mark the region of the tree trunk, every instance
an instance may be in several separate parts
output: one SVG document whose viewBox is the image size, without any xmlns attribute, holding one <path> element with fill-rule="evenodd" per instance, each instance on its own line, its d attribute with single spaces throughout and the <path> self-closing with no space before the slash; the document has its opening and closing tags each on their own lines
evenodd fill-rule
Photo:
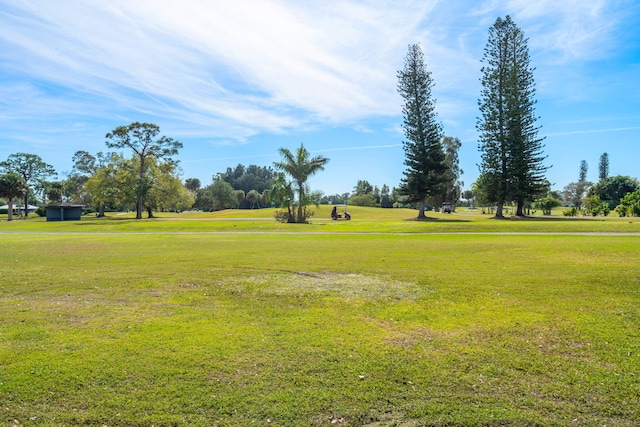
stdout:
<svg viewBox="0 0 640 427">
<path fill-rule="evenodd" d="M 8 214 L 7 221 L 12 221 L 13 219 L 13 198 L 9 198 L 8 201 Z"/>
<path fill-rule="evenodd" d="M 515 215 L 518 217 L 523 217 L 525 216 L 524 211 L 524 201 L 517 200 L 517 210 Z"/>
<path fill-rule="evenodd" d="M 25 192 L 24 201 L 24 213 L 25 219 L 28 215 L 28 192 L 29 191 Z"/>
<path fill-rule="evenodd" d="M 136 219 L 142 219 L 143 203 L 143 195 L 142 195 L 144 179 L 145 164 L 145 160 L 144 156 L 140 156 L 139 180 L 137 193 L 138 191 L 136 206 Z"/>
<path fill-rule="evenodd" d="M 495 218 L 504 218 L 503 211 L 503 204 L 502 202 L 497 204 Z"/>
<path fill-rule="evenodd" d="M 102 204 L 100 204 L 98 208 L 98 217 L 105 217 L 105 206 Z"/>
<path fill-rule="evenodd" d="M 423 200 L 419 202 L 419 206 L 418 219 L 425 219 L 426 217 L 425 212 L 425 208 L 426 202 L 427 201 Z"/>
<path fill-rule="evenodd" d="M 134 219 L 142 219 L 143 203 L 143 198 L 140 194 L 137 198 L 136 205 L 136 218 Z"/>
<path fill-rule="evenodd" d="M 148 218 L 154 218 L 154 216 L 152 212 L 152 209 L 150 208 L 145 209 L 147 210 Z"/>
</svg>

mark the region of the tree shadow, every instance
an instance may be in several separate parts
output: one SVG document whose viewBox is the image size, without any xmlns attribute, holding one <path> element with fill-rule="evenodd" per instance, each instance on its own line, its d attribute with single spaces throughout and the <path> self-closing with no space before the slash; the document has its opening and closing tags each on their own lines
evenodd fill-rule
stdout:
<svg viewBox="0 0 640 427">
<path fill-rule="evenodd" d="M 426 222 L 447 223 L 467 223 L 472 222 L 472 220 L 466 219 L 441 218 L 430 217 L 428 216 L 424 218 L 410 218 L 403 220 L 406 221 Z"/>
<path fill-rule="evenodd" d="M 513 216 L 511 217 L 504 217 L 505 220 L 517 221 L 534 222 L 541 222 L 564 221 L 591 221 L 600 219 L 601 221 L 604 217 L 583 217 L 585 216 L 577 217 L 563 217 L 541 216 L 529 216 L 519 217 Z M 498 218 L 492 217 L 492 219 L 501 219 L 503 218 Z"/>
</svg>

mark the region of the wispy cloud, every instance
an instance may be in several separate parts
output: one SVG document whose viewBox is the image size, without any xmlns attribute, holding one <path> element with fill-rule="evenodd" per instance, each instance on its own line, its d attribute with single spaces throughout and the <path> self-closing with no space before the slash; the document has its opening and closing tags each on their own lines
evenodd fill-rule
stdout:
<svg viewBox="0 0 640 427">
<path fill-rule="evenodd" d="M 434 76 L 440 111 L 448 117 L 475 109 L 475 103 L 460 102 L 478 89 L 479 54 L 487 28 L 496 16 L 512 13 L 537 32 L 532 43 L 553 47 L 567 57 L 594 55 L 594 43 L 609 34 L 612 25 L 611 16 L 604 17 L 605 0 L 559 2 L 555 0 L 483 2 L 470 12 L 460 5 L 445 5 L 437 1 L 361 2 L 336 0 L 310 4 L 275 0 L 249 0 L 242 2 L 215 2 L 158 0 L 85 2 L 71 0 L 63 3 L 44 1 L 13 3 L 0 8 L 3 48 L 0 57 L 15 73 L 24 74 L 76 96 L 66 100 L 69 106 L 55 105 L 62 113 L 75 102 L 80 113 L 93 111 L 85 107 L 90 97 L 99 107 L 95 114 L 123 110 L 189 125 L 207 136 L 243 140 L 259 132 L 280 133 L 320 124 L 349 124 L 368 117 L 397 115 L 400 108 L 395 79 L 408 43 L 421 42 Z M 23 111 L 35 111 L 36 107 L 25 102 Z M 451 13 L 460 17 L 452 22 Z"/>
<path fill-rule="evenodd" d="M 2 56 L 19 72 L 60 86 L 65 90 L 94 97 L 104 103 L 144 114 L 166 117 L 196 125 L 216 136 L 244 138 L 256 132 L 281 132 L 315 122 L 340 123 L 374 115 L 396 114 L 395 69 L 403 50 L 397 48 L 413 40 L 420 24 L 436 2 L 381 3 L 366 7 L 360 3 L 326 2 L 311 7 L 273 0 L 215 3 L 187 0 L 179 2 L 155 1 L 67 2 L 63 4 L 47 2 L 29 2 L 7 8 L 0 15 L 6 48 Z"/>
<path fill-rule="evenodd" d="M 543 136 L 561 136 L 566 135 L 589 134 L 599 133 L 618 132 L 634 130 L 640 130 L 640 125 L 635 127 L 608 128 L 606 129 L 597 129 L 579 130 L 573 131 L 559 132 L 549 133 Z"/>
<path fill-rule="evenodd" d="M 136 121 L 151 121 L 161 126 L 163 133 L 191 142 L 191 164 L 263 157 L 253 152 L 275 152 L 274 141 L 304 134 L 349 128 L 333 146 L 322 147 L 338 152 L 349 150 L 380 150 L 401 145 L 401 100 L 396 90 L 396 72 L 402 67 L 408 43 L 420 42 L 435 83 L 436 110 L 447 134 L 472 142 L 475 134 L 482 54 L 489 28 L 498 16 L 512 15 L 528 37 L 536 79 L 543 130 L 560 124 L 575 123 L 575 130 L 565 134 L 636 130 L 637 117 L 627 117 L 638 101 L 628 86 L 638 73 L 635 67 L 620 67 L 610 58 L 626 48 L 619 39 L 635 30 L 640 7 L 632 0 L 483 0 L 476 2 L 447 2 L 440 0 L 327 0 L 319 2 L 284 0 L 202 1 L 198 0 L 0 1 L 0 157 L 17 151 L 56 147 L 55 154 L 84 147 L 91 140 L 97 151 L 103 149 L 104 134 L 116 126 Z M 472 170 L 477 162 L 475 148 L 468 150 Z M 598 60 L 611 60 L 611 69 L 604 73 Z"/>
<path fill-rule="evenodd" d="M 598 59 L 610 53 L 614 46 L 613 39 L 615 29 L 620 17 L 615 13 L 611 13 L 611 0 L 566 0 L 562 1 L 550 0 L 529 1 L 525 0 L 509 0 L 507 4 L 508 9 L 512 10 L 516 19 L 527 24 L 531 31 L 527 33 L 534 49 L 540 49 L 551 50 L 557 52 L 556 61 L 566 62 L 578 60 L 591 60 Z"/>
</svg>

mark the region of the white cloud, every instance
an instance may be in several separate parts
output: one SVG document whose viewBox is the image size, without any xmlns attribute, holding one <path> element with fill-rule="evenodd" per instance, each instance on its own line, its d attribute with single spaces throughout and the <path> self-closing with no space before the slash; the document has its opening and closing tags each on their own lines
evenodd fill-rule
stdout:
<svg viewBox="0 0 640 427">
<path fill-rule="evenodd" d="M 5 29 L 2 36 L 9 48 L 3 55 L 16 69 L 37 79 L 54 83 L 86 96 L 95 97 L 115 108 L 124 108 L 144 114 L 166 116 L 202 127 L 215 135 L 243 138 L 256 132 L 280 132 L 317 122 L 342 123 L 374 115 L 397 114 L 395 74 L 407 43 L 414 41 L 424 18 L 434 8 L 435 2 L 380 3 L 324 2 L 311 6 L 272 0 L 209 3 L 194 0 L 174 1 L 113 1 L 109 2 L 27 2 L 4 11 L 0 19 Z"/>
<path fill-rule="evenodd" d="M 454 126 L 476 116 L 480 62 L 488 28 L 498 16 L 512 14 L 539 53 L 551 46 L 554 57 L 535 58 L 535 64 L 597 57 L 607 53 L 617 18 L 608 1 L 510 0 L 506 2 L 493 0 L 474 4 L 432 1 L 345 1 L 299 2 L 279 0 L 245 0 L 241 2 L 204 2 L 197 0 L 105 0 L 100 2 L 35 0 L 0 5 L 0 57 L 6 72 L 21 82 L 3 82 L 0 87 L 0 122 L 48 115 L 69 117 L 68 123 L 78 122 L 77 117 L 120 119 L 143 117 L 156 118 L 183 135 L 243 143 L 258 133 L 282 134 L 330 125 L 343 125 L 366 131 L 361 121 L 378 116 L 400 116 L 400 100 L 396 92 L 396 72 L 402 65 L 408 43 L 420 42 L 436 84 L 434 91 L 439 113 L 445 124 Z M 27 84 L 28 79 L 44 85 Z"/>
<path fill-rule="evenodd" d="M 530 39 L 532 48 L 554 50 L 559 53 L 558 61 L 589 60 L 598 59 L 607 55 L 613 45 L 611 37 L 618 20 L 617 14 L 611 13 L 610 0 L 591 0 L 587 1 L 579 0 L 540 0 L 536 1 L 518 0 L 509 0 L 508 9 L 512 10 L 517 22 L 521 21 L 530 25 L 532 31 L 526 33 Z"/>
</svg>

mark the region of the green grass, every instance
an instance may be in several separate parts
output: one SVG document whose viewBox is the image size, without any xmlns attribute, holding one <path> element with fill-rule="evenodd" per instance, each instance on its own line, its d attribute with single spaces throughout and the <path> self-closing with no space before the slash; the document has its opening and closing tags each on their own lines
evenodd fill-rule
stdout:
<svg viewBox="0 0 640 427">
<path fill-rule="evenodd" d="M 195 212 L 173 213 L 159 213 L 155 219 L 134 220 L 135 213 L 112 213 L 105 219 L 87 215 L 79 222 L 46 222 L 45 218 L 32 217 L 16 220 L 10 223 L 0 222 L 0 232 L 131 232 L 154 233 L 195 232 L 281 232 L 302 231 L 312 233 L 324 232 L 363 233 L 377 232 L 382 233 L 443 233 L 466 232 L 569 232 L 640 233 L 640 218 L 598 217 L 564 218 L 559 210 L 549 217 L 535 215 L 525 219 L 497 220 L 476 210 L 461 209 L 453 214 L 428 212 L 428 220 L 416 221 L 417 211 L 408 209 L 389 209 L 348 207 L 353 219 L 333 221 L 329 219 L 331 206 L 322 204 L 316 211 L 309 224 L 281 224 L 274 220 L 275 209 L 237 210 L 227 210 L 210 213 Z"/>
<path fill-rule="evenodd" d="M 640 273 L 638 236 L 416 234 L 415 226 L 427 229 L 434 223 L 366 217 L 365 209 L 353 221 L 291 226 L 256 220 L 218 221 L 193 213 L 190 220 L 85 219 L 77 223 L 49 223 L 31 219 L 1 226 L 3 250 L 0 267 L 0 425 L 170 426 L 175 425 L 243 426 L 248 425 L 308 426 L 313 425 L 387 426 L 516 425 L 634 426 L 640 424 Z M 537 225 L 539 232 L 560 221 L 499 221 L 473 218 L 464 231 L 487 231 L 484 222 L 502 227 Z M 592 226 L 578 231 L 599 231 L 600 221 L 569 221 Z M 283 232 L 317 230 L 337 233 L 283 234 Z M 350 234 L 343 231 L 383 231 L 375 234 Z"/>
</svg>

